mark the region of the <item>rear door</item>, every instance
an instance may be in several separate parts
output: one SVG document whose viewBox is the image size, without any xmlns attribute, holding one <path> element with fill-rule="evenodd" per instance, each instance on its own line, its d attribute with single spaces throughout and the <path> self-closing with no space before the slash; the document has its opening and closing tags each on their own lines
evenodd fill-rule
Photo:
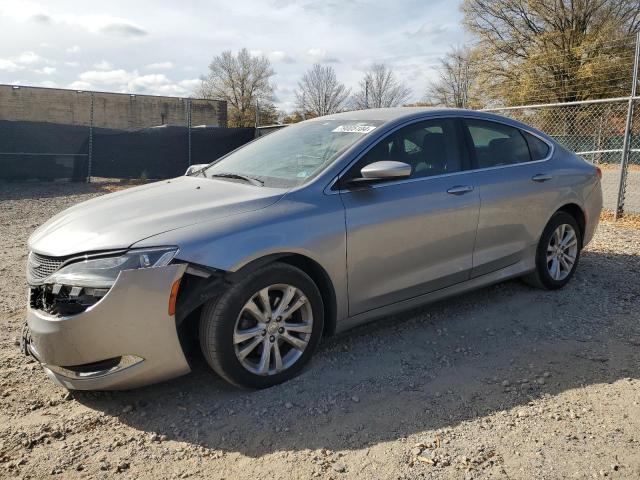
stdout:
<svg viewBox="0 0 640 480">
<path fill-rule="evenodd" d="M 479 197 L 472 180 L 459 120 L 449 118 L 417 122 L 402 128 L 378 142 L 347 173 L 346 178 L 361 176 L 359 172 L 363 167 L 376 161 L 391 160 L 409 163 L 413 174 L 407 179 L 389 181 L 368 186 L 341 190 L 340 194 L 345 206 L 347 241 L 347 260 L 349 303 L 349 314 L 353 315 L 424 294 L 469 279 L 472 267 L 472 256 L 479 211 Z"/>
<path fill-rule="evenodd" d="M 474 157 L 474 184 L 478 186 L 481 204 L 476 241 L 474 252 L 472 278 L 513 265 L 534 252 L 539 238 L 557 200 L 557 182 L 553 175 L 552 162 L 548 160 L 553 150 L 544 140 L 532 134 L 502 123 L 476 119 L 465 119 L 467 139 Z"/>
</svg>

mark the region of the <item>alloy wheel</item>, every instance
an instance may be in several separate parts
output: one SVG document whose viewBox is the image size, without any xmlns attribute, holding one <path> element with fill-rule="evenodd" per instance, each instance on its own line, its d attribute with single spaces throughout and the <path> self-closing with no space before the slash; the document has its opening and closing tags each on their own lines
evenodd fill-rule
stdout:
<svg viewBox="0 0 640 480">
<path fill-rule="evenodd" d="M 264 288 L 252 295 L 240 311 L 234 328 L 233 341 L 236 357 L 244 368 L 253 374 L 265 376 L 277 374 L 291 367 L 302 356 L 310 341 L 313 328 L 313 315 L 310 303 L 304 293 L 296 287 L 286 284 L 275 284 Z"/>
<path fill-rule="evenodd" d="M 553 280 L 560 281 L 564 280 L 571 272 L 575 264 L 578 252 L 578 241 L 576 233 L 573 227 L 568 224 L 561 224 L 555 230 L 551 236 L 547 249 L 547 256 L 546 256 L 548 272 Z"/>
</svg>

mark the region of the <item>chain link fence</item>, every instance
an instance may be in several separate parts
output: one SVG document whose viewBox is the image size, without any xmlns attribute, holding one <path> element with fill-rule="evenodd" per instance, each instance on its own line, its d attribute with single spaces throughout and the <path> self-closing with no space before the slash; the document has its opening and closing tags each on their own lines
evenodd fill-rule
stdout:
<svg viewBox="0 0 640 480">
<path fill-rule="evenodd" d="M 256 133 L 254 128 L 227 128 L 227 102 L 213 100 L 68 90 L 8 85 L 0 85 L 0 181 L 34 180 L 49 181 L 53 180 L 98 181 L 105 179 L 157 179 L 174 177 L 182 174 L 190 164 L 209 163 L 254 138 Z"/>
<path fill-rule="evenodd" d="M 619 98 L 603 100 L 500 108 L 487 110 L 531 125 L 550 135 L 565 147 L 600 167 L 603 173 L 602 184 L 605 209 L 617 211 L 620 192 L 623 153 L 628 156 L 625 193 L 622 199 L 623 210 L 627 212 L 640 213 L 640 135 L 640 108 L 632 108 L 631 126 L 627 127 L 630 101 L 636 106 L 640 99 Z M 625 135 L 630 137 L 628 154 L 625 150 Z"/>
</svg>

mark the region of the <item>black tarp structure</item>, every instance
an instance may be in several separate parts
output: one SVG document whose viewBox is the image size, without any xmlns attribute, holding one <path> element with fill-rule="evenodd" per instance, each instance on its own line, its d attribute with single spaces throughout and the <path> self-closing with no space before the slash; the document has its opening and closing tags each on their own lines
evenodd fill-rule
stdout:
<svg viewBox="0 0 640 480">
<path fill-rule="evenodd" d="M 59 178 L 67 178 L 80 181 L 86 179 L 86 169 L 88 157 L 88 144 L 89 128 L 87 127 L 40 122 L 10 121 L 0 121 L 0 180 L 23 180 L 32 179 L 51 180 Z"/>
<path fill-rule="evenodd" d="M 0 121 L 0 180 L 12 181 L 34 179 L 39 180 L 70 179 L 84 182 L 88 173 L 89 145 L 89 127 L 38 122 Z M 163 126 L 134 131 L 128 131 L 98 128 L 92 128 L 92 152 L 91 175 L 95 177 L 131 179 L 158 179 L 175 177 L 183 174 L 189 165 L 189 128 L 180 126 Z M 211 162 L 255 138 L 255 128 L 238 128 L 196 127 L 191 129 L 191 164 Z"/>
</svg>

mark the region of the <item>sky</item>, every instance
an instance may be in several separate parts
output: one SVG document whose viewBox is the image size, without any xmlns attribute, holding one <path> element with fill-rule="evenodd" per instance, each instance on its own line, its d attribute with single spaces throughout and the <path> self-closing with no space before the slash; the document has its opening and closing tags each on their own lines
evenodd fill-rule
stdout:
<svg viewBox="0 0 640 480">
<path fill-rule="evenodd" d="M 373 63 L 386 63 L 412 90 L 411 102 L 422 100 L 428 80 L 434 76 L 439 57 L 453 46 L 462 46 L 469 37 L 460 26 L 459 0 L 224 0 L 137 0 L 83 1 L 61 0 L 38 1 L 0 0 L 0 83 L 146 94 L 191 96 L 213 57 L 226 50 L 236 51 L 244 47 L 256 54 L 264 54 L 269 58 L 276 73 L 273 78 L 276 107 L 288 112 L 295 108 L 295 90 L 300 77 L 315 63 L 333 66 L 339 80 L 354 91 L 367 68 Z"/>
</svg>

